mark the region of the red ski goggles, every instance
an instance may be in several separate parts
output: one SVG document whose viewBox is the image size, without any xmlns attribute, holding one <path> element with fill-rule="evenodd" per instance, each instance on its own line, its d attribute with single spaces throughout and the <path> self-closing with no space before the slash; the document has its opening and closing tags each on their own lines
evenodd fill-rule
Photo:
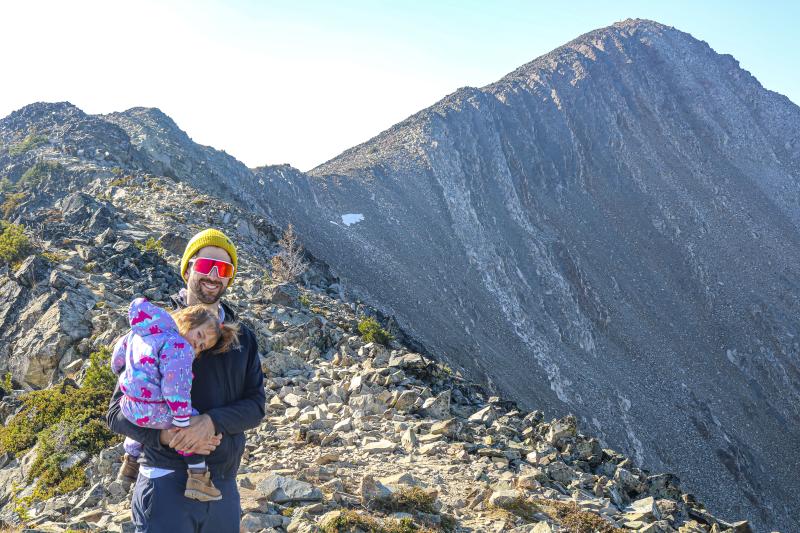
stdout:
<svg viewBox="0 0 800 533">
<path fill-rule="evenodd" d="M 194 271 L 204 275 L 210 275 L 211 271 L 216 268 L 218 277 L 223 278 L 230 278 L 234 275 L 235 268 L 233 264 L 228 262 L 209 258 L 197 257 L 192 262 L 192 267 Z"/>
</svg>

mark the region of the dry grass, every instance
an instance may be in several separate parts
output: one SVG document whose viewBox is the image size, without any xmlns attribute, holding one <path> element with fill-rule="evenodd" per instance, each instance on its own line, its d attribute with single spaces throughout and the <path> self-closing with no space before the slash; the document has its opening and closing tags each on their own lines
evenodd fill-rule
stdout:
<svg viewBox="0 0 800 533">
<path fill-rule="evenodd" d="M 577 503 L 573 502 L 568 503 L 546 500 L 538 500 L 537 502 L 545 513 L 552 517 L 555 521 L 559 522 L 566 531 L 570 533 L 610 533 L 620 530 L 598 514 L 581 510 Z"/>
<path fill-rule="evenodd" d="M 408 519 L 399 520 L 390 520 L 380 521 L 373 517 L 350 510 L 345 510 L 334 519 L 325 524 L 321 529 L 322 533 L 354 533 L 362 531 L 373 533 L 435 533 L 433 530 L 421 528 Z"/>
</svg>

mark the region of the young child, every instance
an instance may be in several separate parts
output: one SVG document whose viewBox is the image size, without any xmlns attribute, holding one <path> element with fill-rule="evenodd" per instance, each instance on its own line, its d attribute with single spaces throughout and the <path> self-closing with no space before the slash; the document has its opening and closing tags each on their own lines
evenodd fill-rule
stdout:
<svg viewBox="0 0 800 533">
<path fill-rule="evenodd" d="M 192 368 L 193 359 L 205 350 L 225 351 L 237 342 L 237 327 L 220 323 L 219 318 L 202 306 L 196 305 L 179 310 L 171 314 L 143 298 L 138 298 L 131 303 L 128 315 L 132 330 L 117 341 L 113 350 L 111 366 L 114 373 L 119 375 L 119 386 L 123 395 L 120 401 L 121 412 L 130 421 L 138 426 L 155 429 L 183 428 L 188 426 L 190 417 L 198 413 L 191 406 Z M 221 493 L 214 485 L 202 456 L 177 451 L 186 460 L 188 475 L 185 497 L 202 501 L 221 500 Z M 127 437 L 124 442 L 125 454 L 120 476 L 135 479 L 138 474 L 138 458 L 142 450 L 142 444 Z"/>
</svg>

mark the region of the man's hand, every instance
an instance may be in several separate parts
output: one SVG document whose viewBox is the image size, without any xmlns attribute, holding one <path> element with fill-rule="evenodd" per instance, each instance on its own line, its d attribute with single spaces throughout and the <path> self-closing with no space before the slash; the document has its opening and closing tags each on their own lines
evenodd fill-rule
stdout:
<svg viewBox="0 0 800 533">
<path fill-rule="evenodd" d="M 222 439 L 222 434 L 218 434 L 212 436 L 209 440 L 196 446 L 193 449 L 185 450 L 194 454 L 203 455 L 208 455 L 215 450 L 220 443 Z"/>
<path fill-rule="evenodd" d="M 163 446 L 168 446 L 179 430 L 175 429 L 165 429 L 160 431 L 160 436 L 159 434 L 160 441 Z"/>
<path fill-rule="evenodd" d="M 173 449 L 185 451 L 190 451 L 199 445 L 207 443 L 215 434 L 215 428 L 212 420 L 207 414 L 191 417 L 189 426 L 185 428 L 181 428 L 173 437 L 168 444 Z"/>
</svg>

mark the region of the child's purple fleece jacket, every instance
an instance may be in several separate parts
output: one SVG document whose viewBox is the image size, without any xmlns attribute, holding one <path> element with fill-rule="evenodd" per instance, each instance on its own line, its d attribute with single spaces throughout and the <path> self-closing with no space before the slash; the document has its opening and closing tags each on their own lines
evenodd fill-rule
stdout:
<svg viewBox="0 0 800 533">
<path fill-rule="evenodd" d="M 122 393 L 133 401 L 145 403 L 166 403 L 173 414 L 173 425 L 187 427 L 192 411 L 191 392 L 193 375 L 192 368 L 194 353 L 190 343 L 179 334 L 176 324 L 168 312 L 142 298 L 137 298 L 130 305 L 128 313 L 131 331 L 117 342 L 113 351 L 111 365 L 113 372 L 119 375 L 118 385 Z"/>
</svg>

